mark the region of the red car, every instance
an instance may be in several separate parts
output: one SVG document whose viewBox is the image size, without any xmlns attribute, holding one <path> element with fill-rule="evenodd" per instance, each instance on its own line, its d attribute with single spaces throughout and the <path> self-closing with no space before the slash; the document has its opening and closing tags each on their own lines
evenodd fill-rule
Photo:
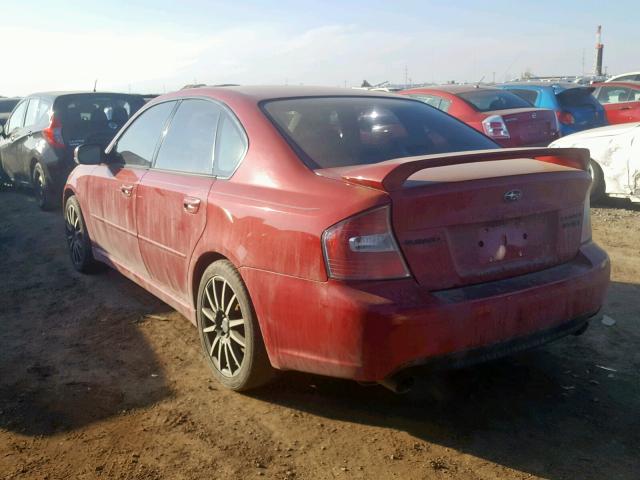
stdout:
<svg viewBox="0 0 640 480">
<path fill-rule="evenodd" d="M 597 89 L 592 93 L 603 106 L 606 112 L 607 118 L 610 124 L 615 124 L 635 122 L 640 122 L 640 82 L 632 81 L 614 82 L 601 83 L 593 85 Z"/>
<path fill-rule="evenodd" d="M 93 145 L 77 147 L 77 165 L 63 191 L 70 257 L 76 270 L 90 272 L 98 261 L 113 267 L 178 310 L 197 326 L 206 358 L 215 376 L 227 387 L 241 391 L 268 381 L 276 369 L 291 369 L 384 384 L 397 391 L 406 385 L 405 368 L 444 360 L 452 366 L 492 358 L 585 329 L 587 320 L 600 309 L 609 279 L 609 257 L 591 239 L 588 196 L 590 182 L 586 149 L 497 149 L 491 140 L 451 117 L 416 100 L 387 94 L 322 88 L 226 87 L 184 90 L 153 99 L 125 125 L 105 151 Z"/>
<path fill-rule="evenodd" d="M 418 99 L 455 117 L 488 136 L 502 147 L 546 146 L 559 137 L 559 126 L 554 111 L 534 107 L 524 99 L 506 90 L 468 85 L 448 85 L 435 87 L 406 90 L 398 93 Z"/>
</svg>

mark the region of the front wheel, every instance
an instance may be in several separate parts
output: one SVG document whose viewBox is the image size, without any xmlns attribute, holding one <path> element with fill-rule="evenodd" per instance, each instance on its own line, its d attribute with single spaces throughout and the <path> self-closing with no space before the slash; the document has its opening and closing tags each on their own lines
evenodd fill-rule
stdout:
<svg viewBox="0 0 640 480">
<path fill-rule="evenodd" d="M 228 388 L 235 391 L 244 391 L 261 386 L 273 378 L 275 371 L 270 364 L 256 317 L 248 292 L 239 274 L 232 264 L 225 259 L 213 263 L 205 270 L 199 286 L 197 306 L 197 323 L 202 347 L 208 363 L 218 381 Z"/>
<path fill-rule="evenodd" d="M 91 244 L 79 203 L 74 194 L 67 199 L 65 206 L 65 229 L 70 258 L 75 269 L 82 273 L 92 273 L 98 270 L 100 264 L 95 260 L 92 253 Z"/>
<path fill-rule="evenodd" d="M 52 210 L 55 205 L 54 199 L 55 195 L 50 180 L 46 174 L 41 164 L 37 163 L 33 170 L 32 181 L 35 197 L 39 207 L 43 210 Z"/>
</svg>

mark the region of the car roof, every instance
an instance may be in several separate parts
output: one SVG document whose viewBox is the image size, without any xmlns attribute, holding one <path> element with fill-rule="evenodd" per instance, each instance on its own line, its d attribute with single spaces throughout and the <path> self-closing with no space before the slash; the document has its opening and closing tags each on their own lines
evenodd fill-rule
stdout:
<svg viewBox="0 0 640 480">
<path fill-rule="evenodd" d="M 28 97 L 43 97 L 56 98 L 65 96 L 76 95 L 114 95 L 131 96 L 142 97 L 138 94 L 132 94 L 119 92 L 83 91 L 49 91 L 47 92 L 39 92 L 28 95 Z"/>
<path fill-rule="evenodd" d="M 398 96 L 384 92 L 335 87 L 305 86 L 225 86 L 223 87 L 200 87 L 189 89 L 180 90 L 167 95 L 174 97 L 191 96 L 195 95 L 204 96 L 219 96 L 217 95 L 240 97 L 258 102 L 268 100 L 283 98 L 310 97 L 341 96 L 346 96 L 391 97 L 396 97 Z"/>
<path fill-rule="evenodd" d="M 640 90 L 640 81 L 613 81 L 609 82 L 600 82 L 596 84 L 592 85 L 597 87 L 606 86 L 617 86 L 628 87 L 639 88 Z"/>
<path fill-rule="evenodd" d="M 454 94 L 464 93 L 473 91 L 484 90 L 500 90 L 490 86 L 477 86 L 473 84 L 457 84 L 455 85 L 441 85 L 418 88 L 404 90 L 404 92 L 416 92 L 429 90 L 434 91 L 440 91 L 449 93 Z"/>
</svg>

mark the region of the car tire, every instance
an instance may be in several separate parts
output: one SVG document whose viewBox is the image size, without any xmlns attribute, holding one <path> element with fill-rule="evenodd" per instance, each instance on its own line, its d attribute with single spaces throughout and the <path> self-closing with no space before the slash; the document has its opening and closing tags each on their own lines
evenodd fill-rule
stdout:
<svg viewBox="0 0 640 480">
<path fill-rule="evenodd" d="M 274 378 L 275 370 L 270 364 L 254 309 L 244 282 L 231 262 L 223 259 L 211 264 L 205 271 L 200 282 L 197 299 L 197 325 L 201 343 L 208 364 L 217 380 L 227 388 L 236 391 L 246 391 L 264 385 Z"/>
<path fill-rule="evenodd" d="M 592 178 L 592 182 L 590 194 L 590 202 L 594 203 L 602 199 L 605 195 L 606 191 L 606 187 L 603 172 L 601 168 L 598 163 L 593 160 L 590 160 L 589 165 L 589 172 Z"/>
<path fill-rule="evenodd" d="M 33 169 L 32 178 L 32 184 L 36 200 L 39 207 L 43 210 L 52 210 L 55 206 L 55 195 L 54 193 L 48 177 L 45 173 L 44 169 L 40 163 L 36 163 Z"/>
<path fill-rule="evenodd" d="M 71 195 L 65 203 L 64 215 L 65 221 L 65 232 L 71 261 L 74 268 L 81 273 L 94 273 L 99 270 L 102 265 L 94 259 L 91 245 L 91 241 L 87 231 L 86 226 L 79 203 L 75 195 Z"/>
</svg>

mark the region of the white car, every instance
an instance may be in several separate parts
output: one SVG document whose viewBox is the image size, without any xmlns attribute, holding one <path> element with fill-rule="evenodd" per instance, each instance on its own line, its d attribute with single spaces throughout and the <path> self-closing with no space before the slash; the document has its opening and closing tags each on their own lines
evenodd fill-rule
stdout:
<svg viewBox="0 0 640 480">
<path fill-rule="evenodd" d="M 628 198 L 636 202 L 640 202 L 640 123 L 625 123 L 588 130 L 566 136 L 551 143 L 549 147 L 577 147 L 589 149 L 591 154 L 590 172 L 593 179 L 591 191 L 591 200 L 595 201 L 605 195 Z"/>
<path fill-rule="evenodd" d="M 631 81 L 640 81 L 640 72 L 630 72 L 626 73 L 614 76 L 606 80 L 606 82 Z"/>
</svg>

